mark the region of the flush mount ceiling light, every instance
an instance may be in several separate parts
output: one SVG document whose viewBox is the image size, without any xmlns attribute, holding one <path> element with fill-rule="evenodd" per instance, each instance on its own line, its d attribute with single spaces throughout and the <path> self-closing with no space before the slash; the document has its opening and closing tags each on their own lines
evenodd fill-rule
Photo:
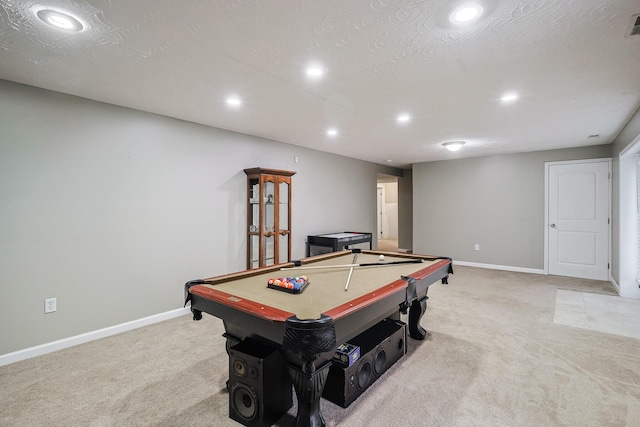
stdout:
<svg viewBox="0 0 640 427">
<path fill-rule="evenodd" d="M 309 66 L 306 70 L 306 74 L 311 77 L 317 78 L 323 75 L 325 71 L 323 67 L 315 65 L 311 66 Z"/>
<path fill-rule="evenodd" d="M 78 32 L 84 30 L 84 25 L 75 17 L 67 13 L 49 9 L 41 9 L 36 11 L 36 14 L 40 20 L 49 25 L 62 30 L 74 32 Z"/>
<path fill-rule="evenodd" d="M 441 144 L 448 150 L 454 152 L 454 151 L 458 151 L 465 143 L 465 141 L 451 141 Z"/>
<path fill-rule="evenodd" d="M 481 4 L 473 2 L 466 2 L 461 4 L 452 11 L 449 16 L 449 21 L 455 24 L 464 24 L 469 23 L 479 18 L 483 14 L 484 10 L 483 6 Z"/>
<path fill-rule="evenodd" d="M 510 92 L 512 93 L 507 93 L 503 95 L 500 99 L 501 101 L 505 103 L 509 103 L 514 101 L 518 99 L 518 94 L 514 92 Z"/>
<path fill-rule="evenodd" d="M 240 107 L 242 104 L 242 102 L 240 98 L 236 96 L 229 96 L 226 100 L 227 105 L 231 107 L 236 108 Z"/>
<path fill-rule="evenodd" d="M 397 116 L 397 122 L 403 124 L 408 122 L 411 120 L 411 116 L 408 114 L 401 114 Z"/>
</svg>

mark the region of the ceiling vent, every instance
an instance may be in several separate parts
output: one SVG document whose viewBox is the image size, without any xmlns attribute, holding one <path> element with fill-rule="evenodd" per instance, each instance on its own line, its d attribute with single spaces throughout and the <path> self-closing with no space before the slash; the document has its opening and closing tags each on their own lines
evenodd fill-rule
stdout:
<svg viewBox="0 0 640 427">
<path fill-rule="evenodd" d="M 630 28 L 628 32 L 627 33 L 627 37 L 635 36 L 640 35 L 640 14 L 636 14 L 631 17 Z"/>
</svg>

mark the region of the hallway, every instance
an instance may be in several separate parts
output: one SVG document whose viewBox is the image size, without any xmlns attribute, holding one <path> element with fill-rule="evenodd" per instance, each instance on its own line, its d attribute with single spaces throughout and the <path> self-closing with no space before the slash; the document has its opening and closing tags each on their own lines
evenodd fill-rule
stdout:
<svg viewBox="0 0 640 427">
<path fill-rule="evenodd" d="M 383 251 L 397 252 L 398 250 L 398 241 L 395 239 L 379 239 L 378 242 L 378 250 Z"/>
</svg>

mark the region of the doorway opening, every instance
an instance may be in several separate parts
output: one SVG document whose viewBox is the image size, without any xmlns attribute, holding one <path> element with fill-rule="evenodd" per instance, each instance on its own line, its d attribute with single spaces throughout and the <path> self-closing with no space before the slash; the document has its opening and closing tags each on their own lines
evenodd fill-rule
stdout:
<svg viewBox="0 0 640 427">
<path fill-rule="evenodd" d="M 398 177 L 379 174 L 377 184 L 377 233 L 378 249 L 384 251 L 389 251 L 398 252 Z"/>
</svg>

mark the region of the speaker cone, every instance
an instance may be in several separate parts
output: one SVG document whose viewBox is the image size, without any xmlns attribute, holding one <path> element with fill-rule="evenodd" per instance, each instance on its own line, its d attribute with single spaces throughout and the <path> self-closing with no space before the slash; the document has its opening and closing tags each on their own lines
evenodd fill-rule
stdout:
<svg viewBox="0 0 640 427">
<path fill-rule="evenodd" d="M 255 379 L 259 377 L 259 371 L 256 367 L 252 366 L 250 368 L 249 366 L 248 373 L 249 377 Z"/>
<path fill-rule="evenodd" d="M 235 375 L 239 377 L 244 377 L 246 373 L 246 364 L 244 360 L 240 359 L 235 359 L 232 364 L 232 368 Z"/>
<path fill-rule="evenodd" d="M 234 408 L 240 417 L 248 421 L 252 420 L 256 417 L 258 410 L 257 397 L 255 393 L 248 387 L 237 382 L 233 391 L 233 402 Z"/>
<path fill-rule="evenodd" d="M 369 360 L 364 360 L 366 361 L 361 362 L 357 370 L 357 384 L 358 388 L 365 388 L 369 383 L 371 377 L 372 371 L 371 364 Z"/>
<path fill-rule="evenodd" d="M 373 363 L 374 372 L 378 375 L 382 374 L 384 372 L 386 365 L 386 353 L 384 348 L 380 346 L 374 356 Z"/>
</svg>

